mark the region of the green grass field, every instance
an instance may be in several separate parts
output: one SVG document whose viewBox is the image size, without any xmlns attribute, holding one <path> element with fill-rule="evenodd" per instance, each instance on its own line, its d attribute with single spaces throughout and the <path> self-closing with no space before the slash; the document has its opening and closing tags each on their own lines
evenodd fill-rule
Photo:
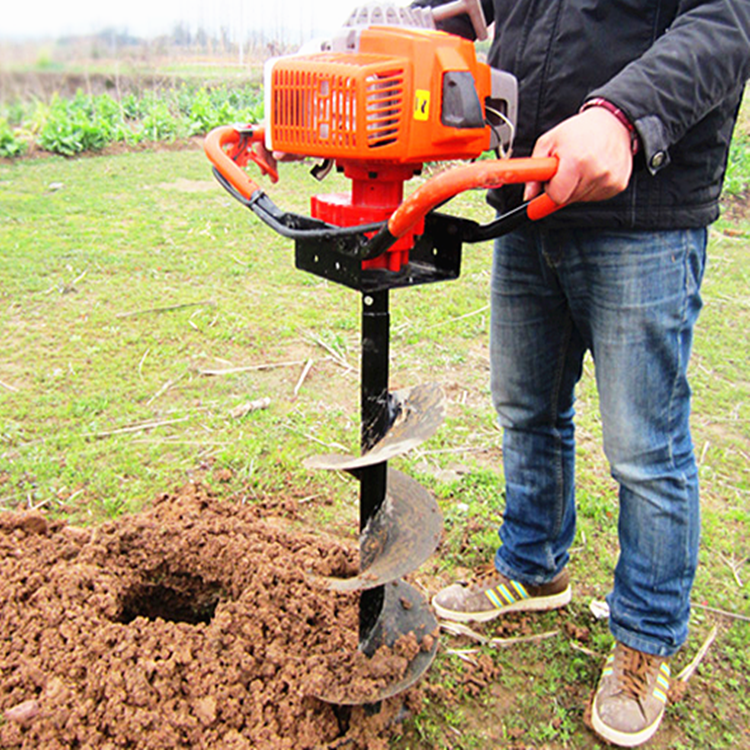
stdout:
<svg viewBox="0 0 750 750">
<path fill-rule="evenodd" d="M 358 441 L 359 298 L 356 293 L 294 270 L 291 246 L 262 225 L 215 184 L 202 151 L 188 150 L 69 159 L 53 157 L 0 164 L 0 507 L 37 509 L 87 525 L 144 508 L 156 494 L 191 480 L 202 481 L 232 502 L 291 497 L 303 501 L 306 525 L 356 538 L 356 488 L 337 475 L 312 474 L 301 465 L 305 457 L 340 445 L 355 451 Z M 711 228 L 710 257 L 692 367 L 695 441 L 702 481 L 704 530 L 691 639 L 676 660 L 678 672 L 693 656 L 714 624 L 719 633 L 682 701 L 672 707 L 651 748 L 749 748 L 750 592 L 750 304 L 747 262 L 750 222 L 741 210 Z M 579 528 L 571 566 L 576 585 L 574 603 L 563 613 L 548 614 L 530 622 L 518 617 L 480 629 L 485 635 L 558 631 L 551 639 L 492 649 L 447 634 L 429 678 L 425 711 L 407 722 L 396 748 L 595 748 L 601 746 L 582 723 L 583 705 L 610 643 L 606 624 L 591 617 L 588 602 L 606 596 L 616 558 L 616 490 L 602 453 L 592 364 L 588 361 L 578 403 Z M 437 436 L 398 464 L 436 493 L 446 519 L 446 535 L 440 552 L 414 576 L 429 592 L 491 556 L 503 503 L 499 440 L 488 396 L 488 314 L 489 246 L 468 248 L 459 281 L 392 293 L 392 387 L 439 381 L 448 395 L 448 418 Z M 301 164 L 282 166 L 282 182 L 268 190 L 280 206 L 307 214 L 309 194 L 320 190 Z M 491 658 L 501 672 L 489 688 L 474 691 L 465 679 L 469 659 Z M 460 197 L 450 207 L 456 213 L 490 215 L 479 193 Z M 343 181 L 333 176 L 324 190 L 344 189 Z M 267 409 L 248 409 L 263 397 L 271 401 Z M 447 653 L 477 648 L 473 655 Z"/>
</svg>

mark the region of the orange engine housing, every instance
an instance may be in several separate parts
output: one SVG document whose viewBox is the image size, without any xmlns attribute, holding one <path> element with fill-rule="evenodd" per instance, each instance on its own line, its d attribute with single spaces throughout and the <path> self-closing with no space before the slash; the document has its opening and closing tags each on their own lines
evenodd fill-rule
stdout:
<svg viewBox="0 0 750 750">
<path fill-rule="evenodd" d="M 490 147 L 490 129 L 484 125 L 484 102 L 491 93 L 491 74 L 487 64 L 477 62 L 472 42 L 439 31 L 382 26 L 374 26 L 360 31 L 358 50 L 350 52 L 325 52 L 281 58 L 270 62 L 266 72 L 266 144 L 274 150 L 331 159 L 371 163 L 375 161 L 408 164 L 437 160 L 474 158 Z M 462 89 L 456 92 L 460 109 L 467 99 L 475 117 L 456 123 L 446 112 L 446 86 Z"/>
</svg>

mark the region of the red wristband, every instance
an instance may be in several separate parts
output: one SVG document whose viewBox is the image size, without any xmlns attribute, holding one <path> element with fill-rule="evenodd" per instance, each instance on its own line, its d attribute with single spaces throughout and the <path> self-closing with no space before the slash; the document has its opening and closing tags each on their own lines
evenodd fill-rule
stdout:
<svg viewBox="0 0 750 750">
<path fill-rule="evenodd" d="M 606 110 L 616 117 L 619 122 L 627 129 L 630 135 L 631 145 L 631 152 L 634 156 L 639 151 L 640 145 L 638 134 L 633 124 L 624 112 L 615 105 L 600 96 L 589 100 L 584 103 L 580 110 L 582 112 L 592 107 L 600 107 Z"/>
</svg>

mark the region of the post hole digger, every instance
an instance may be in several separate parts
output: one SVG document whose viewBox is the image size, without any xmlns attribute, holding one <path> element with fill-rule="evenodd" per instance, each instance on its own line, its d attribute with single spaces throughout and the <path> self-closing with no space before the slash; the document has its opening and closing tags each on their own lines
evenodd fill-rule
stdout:
<svg viewBox="0 0 750 750">
<path fill-rule="evenodd" d="M 472 42 L 435 30 L 431 10 L 370 6 L 354 12 L 344 28 L 318 51 L 270 60 L 265 71 L 265 126 L 221 126 L 208 135 L 204 147 L 220 185 L 273 229 L 294 242 L 296 267 L 360 292 L 361 298 L 361 454 L 317 456 L 306 461 L 309 468 L 347 471 L 360 481 L 360 573 L 353 578 L 318 581 L 334 591 L 360 592 L 359 643 L 367 657 L 411 631 L 420 639 L 438 628 L 424 596 L 401 579 L 435 552 L 443 523 L 436 501 L 416 481 L 388 466 L 389 462 L 433 435 L 443 419 L 443 397 L 437 384 L 419 385 L 404 391 L 389 392 L 389 290 L 458 278 L 463 244 L 489 240 L 529 220 L 541 219 L 558 207 L 543 195 L 486 224 L 433 210 L 464 190 L 551 179 L 557 169 L 557 159 L 494 159 L 453 168 L 427 180 L 405 199 L 403 184 L 421 171 L 424 162 L 474 159 L 489 149 L 507 151 L 511 143 L 516 109 L 515 80 L 477 61 Z M 310 217 L 282 211 L 243 169 L 252 160 L 275 181 L 279 176 L 254 146 L 260 143 L 273 150 L 323 159 L 314 171 L 319 178 L 333 165 L 351 181 L 351 193 L 312 196 Z M 417 680 L 432 662 L 438 645 L 436 640 L 414 657 L 404 675 L 366 699 L 373 703 L 403 691 Z M 480 38 L 487 37 L 479 0 L 461 0 L 440 8 L 441 13 L 468 13 Z M 317 696 L 337 704 L 361 703 L 361 699 L 336 692 Z"/>
</svg>

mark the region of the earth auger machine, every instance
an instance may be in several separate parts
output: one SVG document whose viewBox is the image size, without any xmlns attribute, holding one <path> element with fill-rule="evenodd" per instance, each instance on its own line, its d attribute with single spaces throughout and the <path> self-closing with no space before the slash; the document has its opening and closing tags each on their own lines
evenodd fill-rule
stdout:
<svg viewBox="0 0 750 750">
<path fill-rule="evenodd" d="M 434 210 L 464 190 L 551 179 L 557 169 L 557 159 L 501 158 L 482 160 L 441 171 L 404 198 L 404 183 L 420 173 L 425 162 L 473 160 L 493 148 L 500 158 L 510 150 L 516 113 L 516 86 L 514 78 L 477 60 L 472 42 L 434 29 L 436 19 L 467 12 L 480 39 L 488 35 L 479 0 L 460 0 L 433 10 L 371 5 L 356 10 L 339 33 L 313 50 L 271 60 L 265 65 L 265 124 L 218 127 L 206 137 L 205 150 L 219 184 L 270 227 L 295 243 L 295 267 L 357 291 L 361 297 L 361 455 L 315 456 L 306 462 L 310 468 L 345 471 L 359 480 L 360 573 L 352 578 L 318 581 L 333 591 L 359 592 L 359 648 L 368 656 L 411 632 L 420 640 L 438 630 L 437 622 L 422 594 L 401 579 L 428 559 L 439 543 L 443 520 L 434 498 L 414 479 L 388 466 L 388 461 L 403 454 L 434 434 L 443 418 L 443 396 L 437 384 L 419 385 L 404 391 L 389 392 L 389 291 L 459 278 L 462 244 L 490 240 L 528 221 L 542 218 L 558 208 L 544 194 L 485 224 Z M 319 179 L 333 166 L 351 181 L 350 194 L 318 194 L 311 197 L 310 217 L 280 210 L 243 168 L 252 161 L 275 182 L 279 176 L 257 147 L 262 142 L 267 150 L 322 159 L 313 172 Z M 366 698 L 373 705 L 412 686 L 432 663 L 438 646 L 436 637 L 412 659 L 406 673 Z M 317 697 L 339 705 L 359 704 L 363 699 L 335 690 Z"/>
</svg>

